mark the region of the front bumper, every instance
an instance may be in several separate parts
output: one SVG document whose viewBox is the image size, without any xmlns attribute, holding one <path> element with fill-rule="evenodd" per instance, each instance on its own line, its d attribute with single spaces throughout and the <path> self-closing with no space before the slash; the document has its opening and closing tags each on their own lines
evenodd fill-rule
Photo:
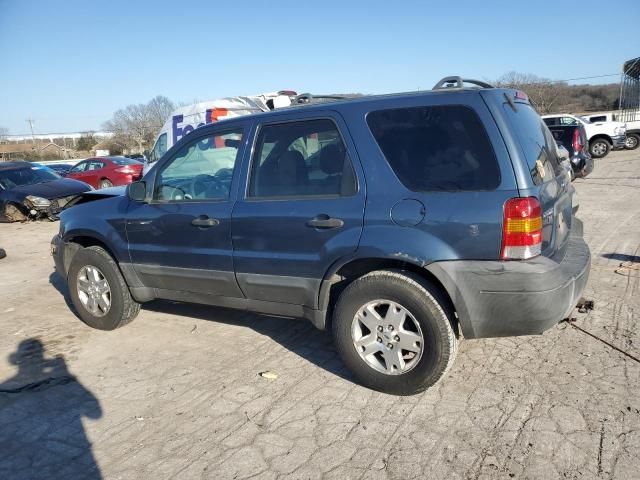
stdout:
<svg viewBox="0 0 640 480">
<path fill-rule="evenodd" d="M 626 135 L 620 135 L 611 137 L 612 139 L 612 148 L 616 149 L 620 149 L 625 147 L 626 139 Z"/>
<path fill-rule="evenodd" d="M 66 269 L 64 268 L 63 253 L 63 243 L 62 239 L 58 233 L 52 239 L 50 245 L 50 251 L 52 256 L 54 260 L 55 268 L 56 272 L 64 278 L 66 278 Z"/>
<path fill-rule="evenodd" d="M 562 252 L 553 258 L 539 257 L 526 261 L 456 261 L 435 263 L 428 267 L 443 284 L 450 295 L 456 309 L 464 338 L 479 338 L 541 334 L 569 315 L 582 294 L 588 279 L 591 258 L 589 249 L 582 236 L 582 223 L 574 218 L 572 234 Z"/>
<path fill-rule="evenodd" d="M 80 245 L 75 243 L 65 243 L 61 236 L 57 233 L 52 239 L 50 243 L 50 249 L 54 262 L 56 271 L 62 278 L 66 280 L 71 261 L 76 252 L 80 249 Z"/>
</svg>

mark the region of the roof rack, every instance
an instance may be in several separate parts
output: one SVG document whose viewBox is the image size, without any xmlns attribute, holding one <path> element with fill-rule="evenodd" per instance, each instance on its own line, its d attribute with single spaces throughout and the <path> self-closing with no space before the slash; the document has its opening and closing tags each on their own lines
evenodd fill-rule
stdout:
<svg viewBox="0 0 640 480">
<path fill-rule="evenodd" d="M 432 90 L 455 89 L 460 89 L 465 88 L 464 85 L 465 83 L 475 85 L 481 88 L 496 88 L 489 83 L 478 80 L 472 79 L 464 79 L 459 76 L 449 76 L 445 77 L 435 84 Z"/>
<path fill-rule="evenodd" d="M 360 96 L 355 94 L 349 95 L 316 95 L 309 93 L 304 93 L 296 96 L 292 98 L 292 105 L 301 105 L 315 103 L 323 103 L 354 98 Z"/>
</svg>

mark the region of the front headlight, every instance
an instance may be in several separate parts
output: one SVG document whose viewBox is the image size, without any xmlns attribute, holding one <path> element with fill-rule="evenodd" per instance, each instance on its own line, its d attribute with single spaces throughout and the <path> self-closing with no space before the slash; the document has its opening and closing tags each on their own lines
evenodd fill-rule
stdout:
<svg viewBox="0 0 640 480">
<path fill-rule="evenodd" d="M 621 135 L 625 134 L 626 130 L 626 126 L 618 126 L 620 127 L 615 127 L 614 131 L 615 135 Z"/>
<path fill-rule="evenodd" d="M 51 202 L 47 199 L 41 197 L 30 195 L 25 198 L 25 199 L 29 204 L 32 207 L 47 207 L 51 205 Z"/>
</svg>

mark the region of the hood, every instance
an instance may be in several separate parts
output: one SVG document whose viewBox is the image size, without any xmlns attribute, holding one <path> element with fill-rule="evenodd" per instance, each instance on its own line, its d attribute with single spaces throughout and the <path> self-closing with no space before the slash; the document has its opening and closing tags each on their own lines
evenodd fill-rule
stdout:
<svg viewBox="0 0 640 480">
<path fill-rule="evenodd" d="M 87 192 L 87 195 L 96 196 L 100 196 L 111 197 L 125 195 L 127 186 L 116 186 Z"/>
<path fill-rule="evenodd" d="M 60 178 L 49 182 L 27 185 L 17 186 L 9 190 L 16 196 L 24 198 L 29 195 L 37 196 L 51 200 L 52 199 L 75 195 L 88 191 L 92 188 L 89 185 L 83 182 L 76 180 L 64 178 Z"/>
<path fill-rule="evenodd" d="M 625 127 L 626 129 L 626 124 L 625 122 L 613 121 L 600 121 L 596 122 L 592 122 L 592 125 L 597 126 L 608 125 L 614 128 L 617 127 Z"/>
<path fill-rule="evenodd" d="M 65 206 L 65 210 L 73 206 L 104 199 L 115 197 L 124 196 L 126 192 L 126 186 L 117 186 L 108 188 L 91 191 L 85 193 L 77 197 L 70 202 Z"/>
</svg>

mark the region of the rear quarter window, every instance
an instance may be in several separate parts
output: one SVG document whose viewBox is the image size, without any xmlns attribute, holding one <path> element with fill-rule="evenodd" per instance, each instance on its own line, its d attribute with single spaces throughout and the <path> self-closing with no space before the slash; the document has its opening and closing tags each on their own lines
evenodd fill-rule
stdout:
<svg viewBox="0 0 640 480">
<path fill-rule="evenodd" d="M 497 188 L 500 183 L 500 172 L 496 157 L 481 120 L 471 108 L 460 105 L 417 107 L 372 111 L 367 116 L 367 122 L 376 141 L 389 164 L 400 181 L 409 189 L 415 191 L 457 191 L 492 190 Z"/>
<path fill-rule="evenodd" d="M 525 156 L 532 179 L 536 185 L 549 181 L 562 172 L 556 153 L 555 140 L 548 127 L 535 110 L 529 104 L 517 103 L 516 111 L 506 102 L 503 107 L 515 132 Z"/>
</svg>

